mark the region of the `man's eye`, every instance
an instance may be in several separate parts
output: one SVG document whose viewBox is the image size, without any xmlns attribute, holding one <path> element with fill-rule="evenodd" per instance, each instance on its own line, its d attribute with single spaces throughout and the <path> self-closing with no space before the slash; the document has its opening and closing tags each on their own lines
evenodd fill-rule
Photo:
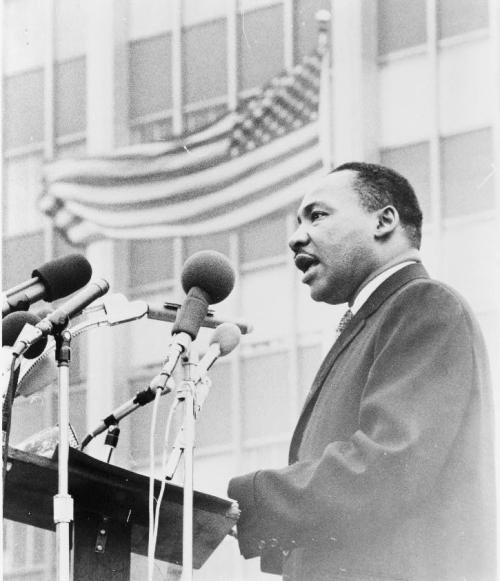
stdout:
<svg viewBox="0 0 500 581">
<path fill-rule="evenodd" d="M 317 220 L 322 218 L 322 217 L 326 216 L 326 213 L 321 211 L 313 211 L 312 213 L 311 211 L 310 218 L 312 222 L 313 222 Z"/>
</svg>

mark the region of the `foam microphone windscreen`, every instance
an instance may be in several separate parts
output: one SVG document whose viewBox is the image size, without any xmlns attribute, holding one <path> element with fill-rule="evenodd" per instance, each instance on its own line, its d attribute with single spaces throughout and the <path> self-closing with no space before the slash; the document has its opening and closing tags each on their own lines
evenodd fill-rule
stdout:
<svg viewBox="0 0 500 581">
<path fill-rule="evenodd" d="M 241 336 L 241 331 L 236 324 L 227 322 L 219 325 L 215 330 L 210 341 L 210 344 L 219 344 L 220 356 L 224 356 L 228 354 L 239 344 Z"/>
<path fill-rule="evenodd" d="M 45 300 L 50 302 L 66 296 L 80 289 L 88 283 L 92 275 L 92 269 L 90 264 L 86 258 L 80 254 L 71 254 L 49 262 L 34 270 L 31 276 L 38 277 L 46 289 Z"/>
<path fill-rule="evenodd" d="M 28 311 L 20 311 L 9 314 L 9 315 L 2 319 L 2 346 L 13 346 L 26 323 L 34 326 L 40 321 L 39 317 Z M 31 359 L 38 357 L 44 350 L 47 344 L 47 336 L 34 343 L 24 354 L 24 358 Z"/>
<path fill-rule="evenodd" d="M 201 289 L 206 295 L 209 304 L 215 304 L 225 299 L 230 293 L 234 286 L 235 276 L 234 271 L 227 257 L 216 251 L 211 251 L 207 250 L 198 252 L 189 257 L 184 264 L 181 279 L 183 288 L 186 293 L 194 287 Z"/>
</svg>

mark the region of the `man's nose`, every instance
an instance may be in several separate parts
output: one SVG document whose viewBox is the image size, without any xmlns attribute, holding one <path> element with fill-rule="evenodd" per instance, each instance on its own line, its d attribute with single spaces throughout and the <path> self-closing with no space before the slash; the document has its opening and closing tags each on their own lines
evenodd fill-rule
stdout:
<svg viewBox="0 0 500 581">
<path fill-rule="evenodd" d="M 290 238 L 288 244 L 292 252 L 297 252 L 299 249 L 307 244 L 309 240 L 309 236 L 308 235 L 307 230 L 304 224 L 300 224 Z"/>
</svg>

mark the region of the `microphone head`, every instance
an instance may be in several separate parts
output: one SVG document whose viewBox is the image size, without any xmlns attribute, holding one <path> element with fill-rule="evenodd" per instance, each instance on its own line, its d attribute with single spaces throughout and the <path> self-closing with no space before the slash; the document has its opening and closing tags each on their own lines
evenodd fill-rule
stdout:
<svg viewBox="0 0 500 581">
<path fill-rule="evenodd" d="M 191 288 L 196 287 L 200 288 L 206 294 L 208 303 L 213 304 L 217 303 L 225 299 L 230 293 L 234 286 L 235 276 L 234 271 L 227 257 L 216 251 L 208 250 L 198 252 L 189 257 L 184 264 L 181 279 L 182 285 L 185 292 L 188 293 Z"/>
<path fill-rule="evenodd" d="M 41 320 L 39 317 L 28 311 L 19 311 L 7 315 L 2 321 L 2 346 L 13 346 L 26 323 L 34 326 Z M 44 350 L 47 344 L 47 338 L 46 336 L 29 347 L 29 348 L 24 354 L 25 359 L 32 359 L 38 357 Z"/>
<path fill-rule="evenodd" d="M 49 302 L 62 298 L 78 290 L 88 283 L 92 274 L 92 267 L 86 258 L 80 254 L 71 254 L 46 263 L 33 271 L 31 277 L 38 277 L 43 284 L 46 290 L 45 299 Z"/>
<path fill-rule="evenodd" d="M 228 354 L 239 344 L 241 336 L 241 332 L 238 326 L 233 323 L 226 322 L 219 325 L 215 330 L 210 341 L 210 344 L 219 344 L 220 356 L 224 356 Z"/>
</svg>

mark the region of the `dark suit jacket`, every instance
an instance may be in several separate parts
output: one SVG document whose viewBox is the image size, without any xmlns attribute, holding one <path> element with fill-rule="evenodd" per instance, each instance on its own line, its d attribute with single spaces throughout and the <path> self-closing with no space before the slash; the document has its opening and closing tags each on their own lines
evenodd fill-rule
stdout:
<svg viewBox="0 0 500 581">
<path fill-rule="evenodd" d="M 240 550 L 246 558 L 260 555 L 263 570 L 282 574 L 292 581 L 360 580 L 457 581 L 493 581 L 495 577 L 495 499 L 492 402 L 485 348 L 478 327 L 465 301 L 447 286 L 430 279 L 421 264 L 410 265 L 393 274 L 372 294 L 330 350 L 320 368 L 305 403 L 291 442 L 288 468 L 265 470 L 232 479 L 228 495 L 239 502 L 242 513 L 238 528 Z"/>
</svg>

